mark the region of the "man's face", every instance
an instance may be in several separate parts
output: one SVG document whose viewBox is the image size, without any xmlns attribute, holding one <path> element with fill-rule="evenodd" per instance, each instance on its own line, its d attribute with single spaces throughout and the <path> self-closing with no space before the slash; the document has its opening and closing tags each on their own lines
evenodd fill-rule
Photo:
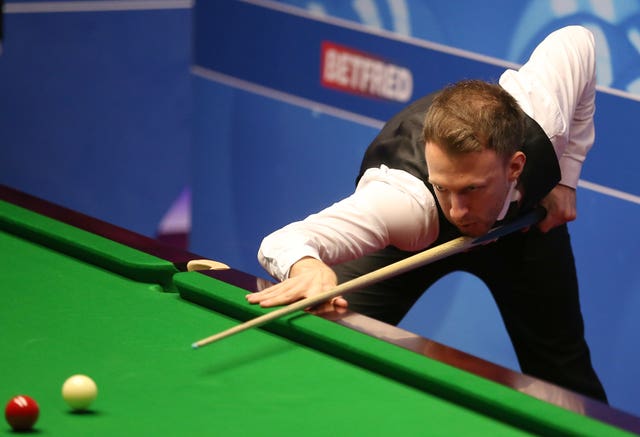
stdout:
<svg viewBox="0 0 640 437">
<path fill-rule="evenodd" d="M 517 180 L 524 166 L 525 158 L 523 152 L 517 152 L 507 161 L 491 150 L 453 155 L 448 154 L 437 144 L 427 142 L 425 150 L 430 183 L 434 186 L 437 199 L 447 219 L 459 229 L 463 234 L 475 237 L 483 235 L 491 229 L 503 207 L 513 181 Z"/>
</svg>

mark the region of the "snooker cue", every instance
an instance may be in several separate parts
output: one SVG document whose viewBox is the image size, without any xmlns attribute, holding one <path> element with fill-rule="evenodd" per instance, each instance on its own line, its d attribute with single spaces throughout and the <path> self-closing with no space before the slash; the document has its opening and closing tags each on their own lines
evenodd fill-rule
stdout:
<svg viewBox="0 0 640 437">
<path fill-rule="evenodd" d="M 243 331 L 260 326 L 276 319 L 300 310 L 308 308 L 338 296 L 370 285 L 442 259 L 471 249 L 478 246 L 488 244 L 502 237 L 531 226 L 543 219 L 546 214 L 545 208 L 539 207 L 502 226 L 493 229 L 483 236 L 477 237 L 462 236 L 423 251 L 409 257 L 340 284 L 322 293 L 292 303 L 284 307 L 275 310 L 193 343 L 191 348 L 196 349 Z"/>
</svg>

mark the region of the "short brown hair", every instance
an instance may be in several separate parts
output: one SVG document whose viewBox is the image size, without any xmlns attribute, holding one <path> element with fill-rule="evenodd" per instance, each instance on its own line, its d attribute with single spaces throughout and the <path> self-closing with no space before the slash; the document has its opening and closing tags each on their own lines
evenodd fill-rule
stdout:
<svg viewBox="0 0 640 437">
<path fill-rule="evenodd" d="M 524 114 L 514 98 L 499 85 L 477 80 L 469 80 L 453 84 L 445 88 L 436 96 L 426 114 L 423 131 L 424 141 L 434 143 L 454 154 L 493 149 L 498 155 L 508 158 L 522 147 L 524 136 Z"/>
</svg>

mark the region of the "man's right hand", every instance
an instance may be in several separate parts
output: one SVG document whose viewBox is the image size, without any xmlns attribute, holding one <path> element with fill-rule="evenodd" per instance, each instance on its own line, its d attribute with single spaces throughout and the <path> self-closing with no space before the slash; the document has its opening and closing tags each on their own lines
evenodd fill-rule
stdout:
<svg viewBox="0 0 640 437">
<path fill-rule="evenodd" d="M 246 296 L 248 302 L 265 307 L 269 307 L 288 304 L 309 297 L 314 296 L 337 286 L 337 278 L 335 273 L 328 265 L 317 259 L 309 257 L 305 257 L 296 262 L 290 269 L 289 278 L 282 282 L 274 285 L 259 292 L 253 293 Z M 340 296 L 309 309 L 312 312 L 317 314 L 334 310 L 339 311 L 346 309 L 349 303 Z"/>
</svg>

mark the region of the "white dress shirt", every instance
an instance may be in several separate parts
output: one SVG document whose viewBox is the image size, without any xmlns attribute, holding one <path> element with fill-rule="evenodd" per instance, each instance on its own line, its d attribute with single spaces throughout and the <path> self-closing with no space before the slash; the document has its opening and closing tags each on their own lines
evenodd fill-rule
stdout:
<svg viewBox="0 0 640 437">
<path fill-rule="evenodd" d="M 353 194 L 327 208 L 300 221 L 292 223 L 264 238 L 258 253 L 258 261 L 273 276 L 281 280 L 287 278 L 292 264 L 306 256 L 317 258 L 330 265 L 357 258 L 390 245 L 409 251 L 422 250 L 434 242 L 439 232 L 438 213 L 434 197 L 421 180 L 404 171 L 382 166 L 366 170 Z M 538 45 L 527 62 L 518 71 L 508 70 L 500 77 L 499 84 L 515 98 L 523 110 L 541 126 L 551 141 L 558 157 L 562 175 L 560 184 L 576 188 L 583 162 L 594 141 L 595 83 L 595 59 L 594 38 L 588 30 L 579 26 L 569 26 L 554 32 Z M 520 197 L 514 184 L 499 219 L 505 216 L 510 202 Z"/>
</svg>

